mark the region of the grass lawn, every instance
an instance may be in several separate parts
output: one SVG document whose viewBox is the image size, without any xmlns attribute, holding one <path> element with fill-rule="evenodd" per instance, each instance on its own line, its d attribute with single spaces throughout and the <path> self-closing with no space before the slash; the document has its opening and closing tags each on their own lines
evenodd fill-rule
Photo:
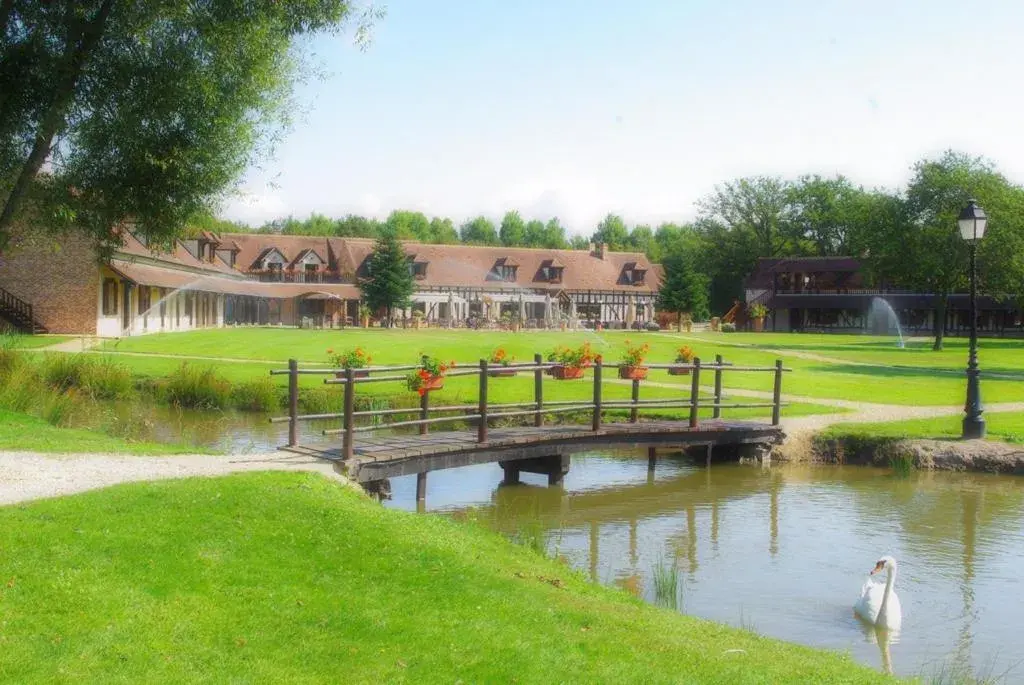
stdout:
<svg viewBox="0 0 1024 685">
<path fill-rule="evenodd" d="M 795 645 L 656 608 L 622 591 L 589 583 L 581 574 L 472 524 L 388 510 L 323 477 L 310 474 L 259 474 L 126 485 L 75 496 L 0 509 L 0 546 L 3 563 L 0 681 L 23 683 L 80 682 L 347 682 L 524 682 L 876 683 L 893 681 L 842 656 Z"/>
<path fill-rule="evenodd" d="M 118 453 L 148 455 L 159 455 L 203 452 L 202 448 L 180 445 L 130 441 L 89 430 L 57 427 L 39 418 L 24 414 L 0 410 L 0 450 L 20 450 L 51 453 Z"/>
<path fill-rule="evenodd" d="M 31 349 L 45 347 L 62 343 L 73 339 L 75 336 L 49 335 L 12 335 L 8 334 L 4 336 L 6 344 L 13 348 L 20 349 Z"/>
<path fill-rule="evenodd" d="M 892 345 L 892 339 L 867 336 L 783 334 L 700 334 L 617 332 L 525 332 L 351 329 L 340 331 L 315 331 L 280 328 L 243 328 L 152 335 L 106 342 L 106 349 L 127 352 L 204 356 L 281 362 L 293 356 L 305 364 L 325 364 L 327 348 L 344 349 L 360 345 L 371 352 L 377 365 L 415 363 L 422 352 L 473 364 L 500 345 L 520 361 L 532 360 L 534 352 L 545 353 L 558 344 L 578 345 L 586 340 L 610 362 L 618 361 L 625 339 L 651 344 L 650 361 L 671 362 L 679 345 L 690 345 L 703 361 L 712 361 L 717 353 L 736 365 L 770 366 L 780 355 L 794 372 L 784 379 L 783 393 L 801 396 L 912 405 L 955 405 L 963 401 L 965 382 L 962 372 L 966 357 L 961 339 L 949 341 L 947 351 L 932 353 L 925 343 L 914 342 L 901 351 Z M 1024 341 L 982 340 L 983 372 L 1024 373 Z M 985 402 L 1024 401 L 1024 381 L 985 378 Z M 771 391 L 771 373 L 726 373 L 725 388 Z M 251 363 L 230 370 L 226 362 L 219 367 L 225 375 L 264 372 L 268 365 Z M 124 355 L 119 358 L 134 369 L 154 368 L 157 360 Z M 685 391 L 687 380 L 670 377 L 664 372 L 652 372 L 651 381 L 680 384 Z M 784 354 L 795 351 L 824 355 L 838 362 L 804 359 Z M 872 367 L 855 363 L 870 355 Z M 656 392 L 648 386 L 643 395 Z"/>
<path fill-rule="evenodd" d="M 827 437 L 838 437 L 854 435 L 862 435 L 877 438 L 898 438 L 960 439 L 962 416 L 953 416 L 890 422 L 837 424 L 826 430 L 823 435 Z M 984 416 L 987 427 L 987 435 L 989 439 L 1019 444 L 1024 444 L 1024 412 L 986 412 Z"/>
</svg>

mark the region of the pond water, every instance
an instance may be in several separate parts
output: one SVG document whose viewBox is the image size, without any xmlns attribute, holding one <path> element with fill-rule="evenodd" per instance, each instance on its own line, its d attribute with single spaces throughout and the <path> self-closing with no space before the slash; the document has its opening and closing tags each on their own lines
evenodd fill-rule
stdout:
<svg viewBox="0 0 1024 685">
<path fill-rule="evenodd" d="M 523 485 L 498 487 L 503 472 L 496 464 L 430 473 L 425 509 L 457 516 L 476 516 L 507 535 L 541 530 L 548 554 L 562 556 L 596 581 L 619 586 L 653 601 L 653 572 L 658 565 L 673 564 L 679 569 L 681 612 L 750 629 L 766 635 L 818 647 L 847 651 L 862 663 L 907 676 L 965 673 L 1024 681 L 1018 646 L 1024 619 L 1024 512 L 1024 480 L 1015 477 L 919 472 L 905 478 L 871 468 L 721 465 L 706 469 L 680 455 L 660 457 L 653 475 L 642 452 L 575 455 L 563 488 L 547 488 L 544 477 L 523 474 Z M 886 636 L 862 625 L 851 609 L 872 566 L 886 553 L 899 560 L 896 588 L 904 608 L 901 633 Z M 392 480 L 393 497 L 386 506 L 416 510 L 414 476 Z"/>
</svg>

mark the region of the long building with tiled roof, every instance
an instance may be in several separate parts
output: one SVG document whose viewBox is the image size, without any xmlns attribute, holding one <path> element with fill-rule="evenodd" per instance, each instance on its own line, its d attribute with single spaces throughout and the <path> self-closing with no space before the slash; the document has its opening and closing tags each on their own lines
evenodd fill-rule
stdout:
<svg viewBox="0 0 1024 685">
<path fill-rule="evenodd" d="M 172 250 L 158 250 L 124 230 L 120 247 L 101 262 L 84 237 L 70 237 L 59 246 L 37 235 L 17 236 L 0 260 L 0 316 L 27 330 L 111 336 L 244 324 L 334 327 L 359 324 L 360 282 L 369 277 L 368 263 L 375 241 L 368 239 L 256 234 L 214 234 L 206 231 L 191 239 L 177 241 Z M 579 326 L 627 327 L 651 321 L 662 269 L 640 253 L 611 252 L 599 244 L 586 251 L 428 244 L 403 242 L 415 284 L 412 306 L 401 314 L 441 326 L 483 325 L 503 319 L 520 321 L 526 327 Z"/>
</svg>

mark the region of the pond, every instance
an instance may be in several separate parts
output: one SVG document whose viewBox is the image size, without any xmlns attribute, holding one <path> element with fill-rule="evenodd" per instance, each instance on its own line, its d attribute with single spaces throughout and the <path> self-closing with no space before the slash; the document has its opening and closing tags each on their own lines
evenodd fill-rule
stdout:
<svg viewBox="0 0 1024 685">
<path fill-rule="evenodd" d="M 523 485 L 498 487 L 503 472 L 497 464 L 430 473 L 425 508 L 459 517 L 473 515 L 509 536 L 536 530 L 550 555 L 560 555 L 598 582 L 619 586 L 650 601 L 654 599 L 653 577 L 656 567 L 674 564 L 679 570 L 679 609 L 687 614 L 744 627 L 772 637 L 850 653 L 860 662 L 907 676 L 964 673 L 995 677 L 1009 670 L 1008 680 L 1024 677 L 1018 651 L 1020 629 L 1024 626 L 1024 587 L 1019 572 L 1024 566 L 1024 481 L 1016 477 L 919 472 L 903 478 L 882 470 L 859 467 L 829 467 L 717 465 L 708 470 L 677 455 L 659 459 L 655 472 L 648 472 L 646 456 L 638 451 L 575 455 L 563 489 L 547 487 L 543 476 L 523 475 Z M 900 563 L 896 588 L 904 608 L 901 633 L 887 636 L 862 625 L 851 612 L 868 572 L 882 555 L 892 554 Z M 392 480 L 393 498 L 386 506 L 416 510 L 414 476 Z"/>
</svg>

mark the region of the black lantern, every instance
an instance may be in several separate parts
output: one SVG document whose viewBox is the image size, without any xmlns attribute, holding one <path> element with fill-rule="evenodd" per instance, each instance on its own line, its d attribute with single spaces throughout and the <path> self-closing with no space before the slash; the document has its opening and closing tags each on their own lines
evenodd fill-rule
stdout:
<svg viewBox="0 0 1024 685">
<path fill-rule="evenodd" d="M 970 251 L 970 326 L 969 357 L 966 371 L 967 379 L 967 395 L 962 430 L 962 439 L 979 439 L 985 437 L 986 429 L 980 395 L 980 387 L 977 351 L 976 253 L 979 241 L 983 238 L 987 225 L 987 215 L 972 198 L 959 214 L 958 224 L 961 235 L 968 244 Z"/>
</svg>

